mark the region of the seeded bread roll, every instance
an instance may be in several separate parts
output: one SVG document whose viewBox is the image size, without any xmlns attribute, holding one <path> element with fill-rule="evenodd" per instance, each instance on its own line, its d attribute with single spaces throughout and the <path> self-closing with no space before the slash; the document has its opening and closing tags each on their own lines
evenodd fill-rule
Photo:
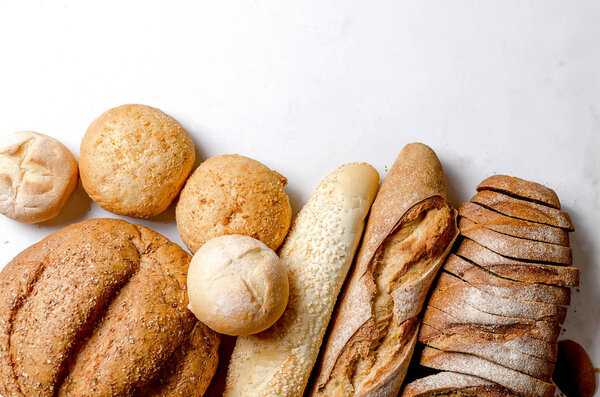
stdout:
<svg viewBox="0 0 600 397">
<path fill-rule="evenodd" d="M 289 270 L 290 293 L 288 305 L 283 315 L 272 327 L 261 333 L 238 338 L 232 356 L 227 378 L 225 396 L 279 396 L 298 397 L 302 396 L 317 357 L 338 294 L 342 286 L 360 240 L 367 214 L 377 190 L 379 179 L 377 172 L 370 165 L 353 163 L 340 167 L 331 173 L 320 183 L 296 218 L 289 235 L 280 251 L 280 258 Z"/>
<path fill-rule="evenodd" d="M 287 269 L 273 250 L 260 241 L 247 236 L 237 235 L 226 235 L 209 240 L 195 254 L 191 261 L 187 279 L 187 284 L 190 303 L 189 308 L 200 321 L 219 333 L 230 335 L 249 335 L 265 330 L 277 321 L 286 308 L 289 292 Z"/>
<path fill-rule="evenodd" d="M 123 395 L 202 396 L 217 367 L 218 335 L 196 320 L 187 309 L 186 276 L 190 255 L 164 237 L 144 227 L 113 219 L 92 219 L 66 227 L 20 253 L 0 272 L 0 394 L 4 396 L 108 396 Z"/>
<path fill-rule="evenodd" d="M 77 164 L 73 154 L 61 143 L 52 137 L 29 131 L 21 131 L 10 134 L 0 136 L 0 213 L 19 222 L 28 223 L 35 223 L 50 219 L 57 216 L 77 184 L 78 176 Z"/>
<path fill-rule="evenodd" d="M 420 320 L 419 316 L 430 286 L 457 236 L 456 212 L 446 200 L 444 173 L 441 164 L 432 149 L 420 143 L 412 143 L 403 149 L 386 177 L 373 205 L 355 267 L 337 309 L 311 396 L 396 396 L 400 388 L 413 352 Z"/>
<path fill-rule="evenodd" d="M 79 164 L 83 187 L 95 202 L 108 211 L 121 215 L 137 218 L 148 218 L 159 214 L 165 210 L 178 195 L 195 162 L 195 149 L 193 141 L 186 130 L 175 119 L 158 109 L 149 106 L 133 104 L 120 106 L 107 111 L 92 122 L 81 141 Z"/>
<path fill-rule="evenodd" d="M 206 160 L 192 174 L 182 191 L 176 207 L 177 228 L 182 239 L 191 252 L 195 253 L 204 243 L 212 238 L 224 235 L 237 234 L 249 236 L 261 241 L 274 250 L 281 245 L 290 227 L 292 212 L 288 196 L 285 191 L 286 178 L 257 161 L 240 155 L 220 155 Z"/>
</svg>

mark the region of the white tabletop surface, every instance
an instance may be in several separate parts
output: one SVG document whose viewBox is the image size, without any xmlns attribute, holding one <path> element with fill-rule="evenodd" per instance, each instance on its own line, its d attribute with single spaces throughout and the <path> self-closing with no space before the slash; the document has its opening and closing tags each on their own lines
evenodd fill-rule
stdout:
<svg viewBox="0 0 600 397">
<path fill-rule="evenodd" d="M 505 173 L 540 182 L 555 189 L 578 229 L 572 236 L 575 265 L 581 269 L 581 285 L 574 292 L 563 336 L 580 342 L 600 367 L 600 98 L 600 2 L 596 1 L 355 1 L 289 1 L 166 2 L 0 1 L 0 134 L 18 130 L 33 130 L 56 137 L 78 155 L 80 139 L 92 120 L 110 107 L 126 103 L 141 103 L 156 106 L 178 119 L 193 136 L 201 159 L 224 153 L 240 153 L 259 160 L 289 178 L 287 191 L 297 212 L 323 175 L 344 162 L 365 161 L 375 166 L 383 176 L 405 143 L 424 141 L 436 151 L 446 170 L 449 198 L 456 205 L 471 198 L 479 181 L 495 173 Z M 26 247 L 68 224 L 95 217 L 116 217 L 93 204 L 79 186 L 57 218 L 38 225 L 24 225 L 0 216 L 0 267 Z M 172 207 L 150 221 L 137 221 L 180 243 Z"/>
</svg>

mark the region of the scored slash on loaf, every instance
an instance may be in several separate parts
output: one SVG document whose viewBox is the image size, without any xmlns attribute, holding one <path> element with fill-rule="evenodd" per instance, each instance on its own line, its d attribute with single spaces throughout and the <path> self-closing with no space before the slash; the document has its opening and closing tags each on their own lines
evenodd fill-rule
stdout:
<svg viewBox="0 0 600 397">
<path fill-rule="evenodd" d="M 433 395 L 437 392 L 474 393 L 479 396 L 500 395 L 553 396 L 555 388 L 551 381 L 557 356 L 557 341 L 570 299 L 570 287 L 578 286 L 579 270 L 571 266 L 572 258 L 568 235 L 574 228 L 569 215 L 560 209 L 560 203 L 554 191 L 539 184 L 508 176 L 496 175 L 485 180 L 477 188 L 478 192 L 470 202 L 459 207 L 459 226 L 462 239 L 455 252 L 448 257 L 425 310 L 419 340 L 424 346 L 420 359 L 420 365 L 446 372 L 413 381 L 405 387 L 403 396 L 420 396 Z"/>
<path fill-rule="evenodd" d="M 420 313 L 430 287 L 457 235 L 456 212 L 446 200 L 445 179 L 441 164 L 432 149 L 420 143 L 412 143 L 403 149 L 383 182 L 372 209 L 355 266 L 337 309 L 311 394 L 313 396 L 395 396 L 400 389 L 416 343 Z"/>
</svg>

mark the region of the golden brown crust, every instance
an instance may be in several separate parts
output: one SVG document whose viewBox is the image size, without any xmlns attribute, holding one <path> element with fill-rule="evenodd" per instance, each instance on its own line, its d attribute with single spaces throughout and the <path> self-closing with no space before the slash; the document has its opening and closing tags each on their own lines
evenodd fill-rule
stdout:
<svg viewBox="0 0 600 397">
<path fill-rule="evenodd" d="M 477 187 L 477 191 L 488 190 L 492 190 L 533 201 L 545 205 L 560 209 L 560 202 L 555 192 L 551 189 L 543 185 L 534 182 L 528 181 L 515 177 L 504 175 L 495 175 L 485 179 Z"/>
<path fill-rule="evenodd" d="M 483 379 L 468 375 L 451 372 L 442 372 L 418 379 L 405 386 L 401 397 L 433 397 L 437 396 L 456 397 L 508 397 L 517 396 L 509 390 L 498 384 Z"/>
<path fill-rule="evenodd" d="M 513 297 L 505 298 L 495 296 L 474 287 L 455 276 L 444 271 L 439 277 L 433 293 L 429 303 L 435 306 L 444 307 L 445 300 L 455 300 L 475 307 L 491 314 L 495 314 L 508 317 L 525 318 L 541 321 L 549 321 L 558 324 L 563 324 L 566 314 L 566 307 L 547 303 L 520 301 Z"/>
<path fill-rule="evenodd" d="M 523 301 L 531 301 L 549 303 L 557 305 L 568 305 L 570 302 L 570 289 L 562 287 L 524 281 L 515 281 L 501 277 L 455 255 L 451 254 L 446 261 L 443 270 L 463 279 L 471 285 L 486 292 L 500 297 Z"/>
<path fill-rule="evenodd" d="M 497 383 L 521 395 L 531 396 L 550 397 L 554 396 L 555 386 L 549 383 L 519 372 L 510 369 L 473 355 L 461 353 L 447 352 L 442 351 L 426 346 L 423 350 L 420 363 L 431 368 L 457 372 L 475 376 Z"/>
<path fill-rule="evenodd" d="M 384 181 L 373 205 L 355 268 L 341 298 L 324 352 L 312 395 L 326 395 L 335 393 L 377 396 L 392 395 L 398 393 L 413 351 L 418 324 L 417 318 L 430 285 L 458 232 L 455 224 L 456 212 L 445 200 L 445 181 L 442 167 L 434 152 L 427 146 L 417 143 L 407 145 L 400 154 Z"/>
<path fill-rule="evenodd" d="M 186 307 L 185 279 L 190 256 L 179 247 L 151 230 L 116 219 L 93 219 L 64 228 L 24 251 L 9 263 L 0 274 L 0 386 L 2 395 L 99 395 L 130 394 L 154 379 L 176 350 L 180 347 L 195 324 L 204 328 L 210 349 L 203 348 L 203 365 L 194 369 L 199 376 L 216 365 L 217 335 L 196 321 Z M 208 382 L 196 386 L 202 389 L 207 387 Z"/>
<path fill-rule="evenodd" d="M 555 344 L 539 338 L 542 330 L 539 323 L 532 324 L 515 319 L 499 324 L 493 316 L 477 317 L 473 315 L 466 315 L 459 313 L 454 316 L 433 306 L 428 306 L 424 312 L 423 324 L 427 324 L 431 328 L 420 328 L 419 340 L 424 342 L 434 337 L 438 337 L 440 332 L 452 336 L 456 335 L 471 339 L 474 341 L 502 343 L 519 352 L 551 362 L 555 362 L 557 351 Z"/>
<path fill-rule="evenodd" d="M 508 216 L 528 221 L 545 224 L 556 227 L 562 228 L 568 231 L 575 231 L 574 226 L 568 214 L 558 209 L 520 199 L 490 190 L 482 190 L 474 196 L 471 200 L 473 202 Z"/>
<path fill-rule="evenodd" d="M 484 226 L 473 222 L 466 218 L 461 217 L 459 221 L 459 228 L 462 235 L 499 254 L 510 258 L 530 261 L 555 263 L 570 266 L 572 263 L 572 252 L 571 248 L 558 245 L 514 237 L 499 233 Z"/>
<path fill-rule="evenodd" d="M 553 265 L 519 261 L 514 259 L 508 258 L 494 252 L 470 239 L 464 238 L 461 242 L 456 251 L 456 255 L 468 260 L 473 263 L 497 275 L 513 280 L 517 281 L 541 283 L 565 287 L 574 287 L 579 285 L 579 269 L 575 267 Z"/>
<path fill-rule="evenodd" d="M 238 234 L 249 236 L 262 241 L 275 251 L 281 245 L 290 227 L 292 213 L 289 199 L 284 189 L 287 181 L 283 176 L 255 160 L 240 155 L 222 155 L 208 159 L 197 168 L 189 179 L 181 193 L 176 209 L 176 216 L 178 231 L 187 247 L 193 253 L 209 239 L 223 235 Z"/>
<path fill-rule="evenodd" d="M 79 162 L 82 185 L 91 198 L 106 210 L 117 214 L 137 218 L 148 218 L 163 212 L 177 196 L 193 167 L 195 160 L 195 146 L 187 131 L 173 118 L 160 110 L 149 106 L 132 104 L 120 106 L 107 111 L 92 122 L 82 139 Z"/>
<path fill-rule="evenodd" d="M 465 217 L 473 222 L 481 224 L 488 228 L 497 232 L 516 237 L 550 243 L 568 247 L 569 245 L 569 235 L 567 231 L 563 229 L 543 224 L 526 221 L 506 216 L 494 211 L 490 210 L 475 203 L 468 202 L 462 204 L 458 209 L 460 217 Z"/>
</svg>

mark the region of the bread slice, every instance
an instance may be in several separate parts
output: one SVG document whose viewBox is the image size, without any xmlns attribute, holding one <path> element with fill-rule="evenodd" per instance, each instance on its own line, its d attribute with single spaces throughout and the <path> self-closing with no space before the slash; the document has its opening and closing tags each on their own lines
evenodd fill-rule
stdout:
<svg viewBox="0 0 600 397">
<path fill-rule="evenodd" d="M 487 341 L 501 344 L 520 353 L 545 360 L 554 363 L 557 355 L 557 348 L 556 344 L 538 339 L 531 335 L 537 331 L 530 325 L 519 322 L 504 325 L 490 324 L 480 321 L 474 321 L 470 319 L 465 320 L 456 318 L 432 306 L 428 306 L 424 314 L 423 323 L 431 326 L 431 328 L 421 328 L 419 336 L 419 341 L 425 341 L 437 335 L 437 331 L 432 336 L 431 329 L 439 330 L 448 335 L 458 335 L 463 338 L 469 338 L 474 341 Z"/>
<path fill-rule="evenodd" d="M 516 396 L 511 391 L 500 385 L 474 376 L 451 372 L 442 372 L 418 379 L 406 385 L 403 390 L 402 397 L 428 397 L 441 396 L 466 397 L 509 397 Z"/>
<path fill-rule="evenodd" d="M 501 213 L 490 210 L 476 203 L 466 202 L 459 207 L 459 215 L 472 221 L 483 225 L 490 229 L 510 236 L 533 240 L 565 246 L 569 247 L 569 233 L 565 230 L 560 228 L 539 223 L 531 222 L 502 215 Z"/>
<path fill-rule="evenodd" d="M 559 209 L 561 208 L 559 199 L 555 192 L 551 189 L 543 185 L 534 182 L 528 181 L 515 177 L 503 175 L 494 175 L 481 182 L 477 187 L 477 191 L 487 190 L 491 190 L 528 200 L 541 204 Z"/>
<path fill-rule="evenodd" d="M 290 288 L 288 305 L 283 315 L 272 327 L 258 334 L 238 337 L 229 365 L 224 396 L 279 396 L 298 397 L 302 396 L 318 354 L 336 300 L 352 261 L 360 240 L 367 214 L 377 191 L 379 179 L 377 172 L 370 165 L 354 163 L 342 166 L 332 172 L 320 183 L 294 221 L 291 231 L 279 252 L 281 260 L 288 267 Z"/>
<path fill-rule="evenodd" d="M 427 146 L 420 144 L 410 144 L 403 149 L 384 181 L 373 205 L 356 264 L 337 309 L 311 394 L 313 396 L 349 395 L 366 396 L 396 396 L 403 381 L 416 341 L 420 313 L 430 286 L 457 236 L 456 212 L 446 200 L 443 169 L 435 153 Z"/>
<path fill-rule="evenodd" d="M 469 354 L 449 352 L 445 352 L 426 346 L 423 350 L 419 364 L 432 368 L 447 371 L 459 372 L 479 377 L 499 384 L 522 395 L 529 396 L 552 397 L 555 391 L 555 386 L 551 384 L 514 370 L 512 370 L 503 366 Z"/>
<path fill-rule="evenodd" d="M 518 281 L 540 283 L 565 287 L 575 287 L 579 285 L 579 269 L 575 267 L 561 266 L 520 261 L 502 256 L 468 238 L 463 238 L 455 254 L 499 276 Z"/>
<path fill-rule="evenodd" d="M 518 327 L 523 329 L 527 329 L 532 338 L 538 339 L 552 343 L 556 342 L 560 333 L 560 325 L 546 321 L 538 321 L 530 319 L 502 316 L 486 312 L 471 305 L 463 302 L 449 301 L 444 302 L 440 306 L 437 302 L 429 300 L 428 309 L 432 307 L 447 313 L 455 319 L 464 323 L 469 323 L 483 327 L 485 329 L 495 329 L 497 333 L 508 327 Z M 436 325 L 430 319 L 427 323 L 441 329 L 445 329 Z M 424 319 L 428 317 L 427 311 L 424 313 Z"/>
<path fill-rule="evenodd" d="M 461 217 L 459 220 L 459 228 L 462 235 L 480 244 L 497 253 L 511 258 L 531 261 L 556 263 L 566 265 L 572 265 L 572 249 L 568 247 L 514 237 L 499 233 L 484 226 L 473 222 L 467 218 Z"/>
<path fill-rule="evenodd" d="M 491 295 L 470 285 L 459 278 L 444 271 L 440 276 L 430 299 L 430 304 L 439 307 L 444 307 L 450 302 L 458 302 L 471 305 L 487 313 L 508 317 L 522 318 L 531 319 L 539 321 L 547 321 L 562 325 L 566 316 L 566 307 L 537 302 L 525 302 Z"/>
<path fill-rule="evenodd" d="M 427 324 L 422 324 L 421 328 L 424 334 L 431 336 L 421 342 L 426 345 L 443 351 L 464 353 L 471 354 L 545 381 L 550 381 L 554 368 L 554 364 L 542 359 L 531 356 L 510 348 L 499 342 L 473 338 L 468 335 L 461 334 L 447 335 L 443 332 Z"/>
<path fill-rule="evenodd" d="M 489 190 L 482 190 L 475 195 L 470 201 L 508 216 L 520 219 L 549 225 L 565 229 L 569 231 L 573 231 L 574 227 L 569 215 L 565 212 L 558 209 L 516 198 L 497 192 Z"/>
<path fill-rule="evenodd" d="M 465 260 L 458 256 L 451 254 L 447 259 L 444 266 L 444 270 L 467 282 L 472 286 L 495 296 L 526 302 L 539 302 L 548 303 L 556 305 L 568 305 L 570 302 L 570 289 L 562 287 L 536 283 L 516 281 L 501 277 L 474 264 Z"/>
</svg>

